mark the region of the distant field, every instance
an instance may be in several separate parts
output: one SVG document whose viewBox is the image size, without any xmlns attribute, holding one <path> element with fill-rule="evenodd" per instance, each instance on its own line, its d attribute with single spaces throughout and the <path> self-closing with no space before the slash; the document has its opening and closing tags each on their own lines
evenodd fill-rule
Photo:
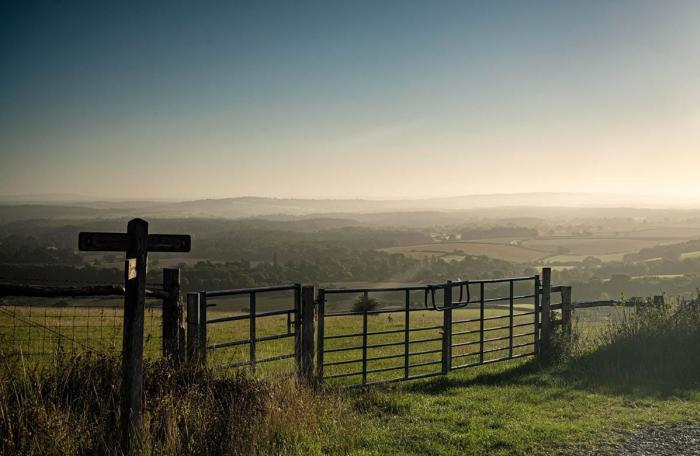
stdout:
<svg viewBox="0 0 700 456">
<path fill-rule="evenodd" d="M 388 253 L 398 253 L 418 259 L 429 258 L 433 256 L 442 257 L 447 254 L 451 255 L 450 260 L 456 260 L 455 256 L 460 252 L 465 255 L 478 256 L 486 256 L 497 259 L 516 262 L 526 262 L 535 261 L 543 256 L 542 253 L 515 245 L 480 242 L 465 241 L 463 242 L 449 242 L 393 247 L 382 250 Z"/>
<path fill-rule="evenodd" d="M 638 230 L 628 233 L 629 236 L 649 238 L 670 239 L 675 239 L 675 242 L 700 238 L 700 225 L 694 224 L 687 224 L 689 225 L 661 226 Z"/>
<path fill-rule="evenodd" d="M 626 253 L 612 253 L 614 254 L 582 255 L 569 255 L 571 254 L 549 256 L 541 260 L 546 264 L 563 263 L 576 263 L 584 261 L 586 258 L 591 257 L 596 258 L 604 262 L 622 261 L 623 258 Z"/>
<path fill-rule="evenodd" d="M 682 260 L 687 259 L 691 259 L 700 258 L 700 251 L 695 251 L 693 252 L 689 252 L 681 254 L 680 257 Z"/>
<path fill-rule="evenodd" d="M 680 239 L 668 237 L 663 238 L 609 237 L 551 237 L 531 239 L 492 239 L 473 241 L 460 241 L 400 246 L 383 249 L 386 253 L 398 253 L 418 259 L 437 257 L 447 261 L 460 261 L 465 255 L 476 256 L 486 256 L 496 259 L 514 262 L 571 263 L 581 262 L 588 257 L 594 257 L 604 262 L 621 261 L 625 254 L 637 252 L 642 249 L 655 246 L 676 243 Z M 700 252 L 685 254 L 689 258 L 700 256 Z"/>
<path fill-rule="evenodd" d="M 665 244 L 676 243 L 677 239 L 663 239 L 659 240 L 653 239 L 609 238 L 550 238 L 546 239 L 535 239 L 523 241 L 522 246 L 542 252 L 578 255 L 600 255 L 621 254 L 638 251 L 641 249 Z"/>
</svg>

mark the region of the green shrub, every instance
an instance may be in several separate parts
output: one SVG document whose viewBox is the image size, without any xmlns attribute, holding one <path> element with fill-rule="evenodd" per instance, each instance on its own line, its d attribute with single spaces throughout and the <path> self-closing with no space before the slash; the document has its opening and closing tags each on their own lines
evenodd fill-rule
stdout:
<svg viewBox="0 0 700 456">
<path fill-rule="evenodd" d="M 357 298 L 353 305 L 353 311 L 356 312 L 372 311 L 379 308 L 379 301 L 376 299 L 371 297 L 367 297 L 363 295 Z"/>
</svg>

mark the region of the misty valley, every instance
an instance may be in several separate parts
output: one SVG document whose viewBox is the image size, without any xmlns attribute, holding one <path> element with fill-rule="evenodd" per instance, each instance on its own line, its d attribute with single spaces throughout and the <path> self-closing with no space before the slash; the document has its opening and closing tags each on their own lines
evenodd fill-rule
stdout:
<svg viewBox="0 0 700 456">
<path fill-rule="evenodd" d="M 575 301 L 661 295 L 672 297 L 693 295 L 700 286 L 700 210 L 668 209 L 502 207 L 453 210 L 401 210 L 390 206 L 377 210 L 377 202 L 368 202 L 366 212 L 356 200 L 347 212 L 314 212 L 315 208 L 332 206 L 332 202 L 306 202 L 300 199 L 292 209 L 278 214 L 279 207 L 262 198 L 255 204 L 247 202 L 247 211 L 256 215 L 237 218 L 235 205 L 223 216 L 207 215 L 217 200 L 188 203 L 184 212 L 181 203 L 150 208 L 119 206 L 112 218 L 99 203 L 71 206 L 56 204 L 44 206 L 0 205 L 0 277 L 6 280 L 33 282 L 43 280 L 118 283 L 122 278 L 123 254 L 77 251 L 77 232 L 89 230 L 118 230 L 131 212 L 154 213 L 150 220 L 152 228 L 161 232 L 188 232 L 193 238 L 191 254 L 153 254 L 149 256 L 149 275 L 155 283 L 161 267 L 181 267 L 183 287 L 188 290 L 241 288 L 286 283 L 306 283 L 339 287 L 389 283 L 434 283 L 446 278 L 472 280 L 533 274 L 545 265 L 552 268 L 555 281 L 573 285 Z"/>
</svg>

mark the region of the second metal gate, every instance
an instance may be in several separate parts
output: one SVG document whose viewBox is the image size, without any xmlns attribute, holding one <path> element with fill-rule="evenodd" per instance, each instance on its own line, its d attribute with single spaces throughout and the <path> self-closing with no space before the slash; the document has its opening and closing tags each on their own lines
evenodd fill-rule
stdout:
<svg viewBox="0 0 700 456">
<path fill-rule="evenodd" d="M 452 370 L 524 357 L 536 354 L 539 343 L 540 276 L 529 276 L 489 280 L 447 282 L 443 284 L 376 288 L 320 289 L 318 294 L 317 373 L 319 381 L 335 381 L 358 386 L 401 381 L 445 374 Z"/>
</svg>

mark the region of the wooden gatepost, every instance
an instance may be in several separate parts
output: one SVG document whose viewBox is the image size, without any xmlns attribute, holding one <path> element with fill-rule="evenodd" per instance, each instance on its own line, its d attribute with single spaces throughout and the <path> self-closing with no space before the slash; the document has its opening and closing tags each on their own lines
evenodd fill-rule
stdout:
<svg viewBox="0 0 700 456">
<path fill-rule="evenodd" d="M 121 451 L 127 455 L 140 453 L 141 448 L 142 407 L 143 393 L 143 363 L 144 317 L 146 286 L 147 260 L 148 252 L 189 252 L 191 248 L 191 239 L 189 235 L 148 235 L 148 222 L 137 218 L 128 222 L 126 233 L 81 232 L 79 236 L 79 251 L 118 251 L 126 253 L 125 270 L 124 318 L 122 360 L 121 441 Z M 175 278 L 173 273 L 168 273 L 169 281 Z"/>
</svg>

